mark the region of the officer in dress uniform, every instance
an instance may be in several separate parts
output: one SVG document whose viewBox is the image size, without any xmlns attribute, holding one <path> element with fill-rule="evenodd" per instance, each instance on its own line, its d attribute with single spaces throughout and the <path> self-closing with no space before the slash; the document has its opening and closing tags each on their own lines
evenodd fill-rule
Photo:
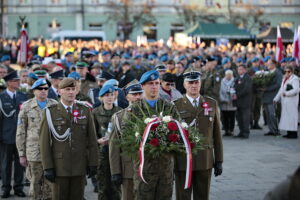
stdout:
<svg viewBox="0 0 300 200">
<path fill-rule="evenodd" d="M 223 153 L 223 149 L 220 125 L 220 117 L 218 105 L 216 100 L 209 97 L 200 95 L 201 82 L 200 79 L 200 73 L 195 71 L 187 71 L 184 75 L 184 86 L 186 90 L 186 94 L 183 98 L 179 99 L 174 102 L 182 119 L 191 126 L 195 126 L 199 130 L 199 134 L 202 134 L 205 138 L 204 149 L 197 152 L 197 154 L 193 155 L 193 162 L 192 185 L 189 189 L 184 189 L 186 169 L 185 155 L 181 154 L 175 156 L 175 171 L 176 193 L 176 200 L 191 200 L 193 191 L 193 200 L 208 200 L 209 198 L 210 185 L 211 181 L 212 168 L 214 168 L 214 172 L 215 176 L 221 175 L 222 171 Z"/>
<path fill-rule="evenodd" d="M 124 91 L 127 99 L 129 103 L 129 107 L 122 110 L 116 113 L 112 117 L 112 132 L 109 139 L 109 154 L 110 168 L 113 182 L 120 185 L 121 183 L 122 195 L 122 200 L 134 200 L 133 187 L 133 162 L 130 156 L 123 154 L 122 150 L 117 142 L 122 139 L 122 131 L 121 126 L 125 112 L 129 111 L 132 104 L 142 98 L 143 91 L 140 84 L 137 80 L 133 80 L 124 87 Z"/>
<path fill-rule="evenodd" d="M 75 101 L 76 93 L 76 81 L 71 78 L 64 78 L 59 85 L 59 92 L 61 96 L 60 102 L 51 106 L 47 107 L 43 114 L 41 125 L 40 138 L 40 144 L 41 156 L 44 173 L 45 178 L 52 182 L 52 200 L 59 200 L 64 199 L 73 200 L 83 200 L 85 183 L 86 183 L 85 177 L 87 173 L 89 177 L 96 174 L 97 162 L 98 155 L 95 128 L 91 111 L 88 107 Z"/>
<path fill-rule="evenodd" d="M 17 120 L 19 111 L 22 103 L 24 103 L 27 99 L 25 94 L 17 91 L 20 85 L 20 79 L 15 70 L 4 77 L 7 85 L 7 89 L 0 94 L 0 141 L 1 163 L 2 191 L 1 198 L 8 198 L 10 195 L 10 191 L 12 188 L 11 184 L 12 172 L 12 164 L 14 164 L 14 184 L 13 188 L 16 196 L 23 197 L 27 196 L 23 191 L 23 186 L 24 168 L 20 165 L 18 152 L 16 146 L 16 140 Z"/>
<path fill-rule="evenodd" d="M 58 87 L 60 82 L 64 77 L 64 70 L 58 70 L 60 71 L 56 71 L 50 74 L 49 73 L 51 83 L 52 85 L 49 89 L 48 94 L 48 98 L 49 98 L 53 99 L 58 100 L 60 96 L 58 93 Z"/>
<path fill-rule="evenodd" d="M 111 131 L 111 123 L 110 123 L 112 115 L 122 109 L 114 105 L 115 95 L 115 87 L 111 85 L 107 85 L 102 87 L 100 91 L 99 96 L 102 102 L 101 106 L 100 106 L 93 110 L 93 114 L 94 118 L 98 141 L 100 151 L 99 152 L 99 163 L 97 171 L 98 171 L 97 175 L 98 183 L 98 199 L 101 200 L 108 199 L 117 200 L 121 199 L 121 194 L 120 185 L 111 182 L 111 178 L 109 160 L 108 143 L 109 135 Z"/>
<path fill-rule="evenodd" d="M 43 175 L 43 171 L 40 154 L 39 135 L 41 119 L 42 119 L 42 112 L 46 107 L 57 103 L 55 100 L 47 98 L 49 89 L 51 85 L 46 79 L 39 79 L 32 85 L 31 89 L 33 92 L 35 97 L 27 101 L 23 104 L 18 117 L 18 123 L 16 139 L 16 143 L 20 159 L 21 166 L 27 167 L 26 176 L 30 180 L 29 199 L 35 200 L 36 199 L 51 199 L 51 186 L 49 182 L 45 179 Z"/>
<path fill-rule="evenodd" d="M 164 154 L 157 158 L 153 158 L 146 154 L 145 157 L 145 161 L 143 171 L 144 177 L 147 183 L 144 183 L 142 179 L 138 175 L 138 167 L 139 163 L 138 159 L 134 160 L 134 173 L 133 177 L 134 181 L 134 194 L 136 200 L 146 199 L 165 200 L 171 200 L 173 191 L 173 184 L 174 158 L 172 154 Z M 135 123 L 136 118 L 132 117 L 131 113 L 135 115 L 139 118 L 144 118 L 140 110 L 147 110 L 150 115 L 146 117 L 151 117 L 154 115 L 158 116 L 162 113 L 169 113 L 174 119 L 178 119 L 178 114 L 174 104 L 168 102 L 159 98 L 159 89 L 160 85 L 159 74 L 156 70 L 152 70 L 143 74 L 139 82 L 141 84 L 144 91 L 144 95 L 143 99 L 132 104 L 131 108 L 131 112 L 126 112 L 123 120 L 122 129 L 128 126 L 128 121 L 131 121 L 131 123 Z"/>
</svg>

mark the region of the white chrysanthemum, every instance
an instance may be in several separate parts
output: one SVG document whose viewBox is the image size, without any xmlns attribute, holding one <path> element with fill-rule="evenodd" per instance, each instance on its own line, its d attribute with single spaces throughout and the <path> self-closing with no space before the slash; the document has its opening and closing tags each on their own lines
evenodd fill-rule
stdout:
<svg viewBox="0 0 300 200">
<path fill-rule="evenodd" d="M 172 119 L 172 117 L 170 116 L 164 116 L 162 119 L 163 121 L 167 123 L 171 121 Z"/>
<path fill-rule="evenodd" d="M 255 75 L 260 75 L 264 73 L 263 71 L 257 71 L 256 70 Z"/>
<path fill-rule="evenodd" d="M 188 124 L 186 122 L 182 122 L 181 125 L 184 129 L 187 129 L 188 128 Z"/>
<path fill-rule="evenodd" d="M 135 134 L 136 138 L 137 137 L 140 135 L 137 131 Z"/>
<path fill-rule="evenodd" d="M 268 71 L 264 71 L 264 75 L 268 75 L 270 72 Z"/>
<path fill-rule="evenodd" d="M 145 124 L 147 124 L 151 122 L 153 120 L 150 118 L 146 118 L 144 121 Z"/>
</svg>

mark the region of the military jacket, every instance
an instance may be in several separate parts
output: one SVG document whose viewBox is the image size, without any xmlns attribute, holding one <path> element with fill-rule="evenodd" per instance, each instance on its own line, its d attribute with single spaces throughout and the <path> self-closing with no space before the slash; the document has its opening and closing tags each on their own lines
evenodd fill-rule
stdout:
<svg viewBox="0 0 300 200">
<path fill-rule="evenodd" d="M 128 110 L 129 109 L 124 109 L 112 115 L 112 132 L 109 139 L 109 156 L 111 173 L 112 175 L 121 174 L 123 178 L 132 179 L 133 177 L 134 170 L 133 169 L 133 162 L 132 158 L 124 153 L 120 147 L 118 143 L 118 141 L 122 140 L 122 133 L 121 126 L 124 115 Z"/>
<path fill-rule="evenodd" d="M 15 101 L 13 100 L 6 91 L 1 92 L 0 95 L 0 102 L 1 100 L 0 109 L 0 142 L 4 143 L 5 144 L 15 144 L 16 140 L 16 135 L 18 116 L 20 109 L 21 105 L 27 100 L 27 98 L 26 94 L 17 91 Z"/>
<path fill-rule="evenodd" d="M 23 104 L 18 117 L 18 122 L 16 138 L 16 143 L 19 155 L 20 156 L 25 156 L 28 161 L 37 162 L 41 162 L 39 141 L 40 133 L 40 128 L 42 117 L 42 110 L 39 106 L 37 102 L 36 98 L 32 98 Z M 58 102 L 52 99 L 47 99 L 47 107 L 57 103 Z"/>
<path fill-rule="evenodd" d="M 134 122 L 134 120 L 130 113 L 131 113 L 142 119 L 143 117 L 142 113 L 141 112 L 141 108 L 146 114 L 147 112 L 147 117 L 152 117 L 153 115 L 160 116 L 161 112 L 163 116 L 166 115 L 170 115 L 175 119 L 179 119 L 179 116 L 176 108 L 174 104 L 166 101 L 162 99 L 158 99 L 154 108 L 150 107 L 148 103 L 147 103 L 145 99 L 143 99 L 132 104 L 131 109 L 131 111 L 125 113 L 123 122 L 121 126 L 123 130 L 127 125 L 128 121 Z M 147 173 L 160 173 L 168 171 L 173 170 L 174 166 L 174 162 L 173 155 L 169 154 L 165 154 L 158 158 L 154 159 L 147 156 L 147 154 L 145 155 L 144 172 Z M 138 163 L 139 165 L 139 161 L 137 158 L 134 162 L 135 169 L 137 169 Z M 131 134 L 135 134 L 134 132 Z"/>
<path fill-rule="evenodd" d="M 219 95 L 221 80 L 222 78 L 220 70 L 215 69 L 212 71 L 207 73 L 207 75 L 205 79 L 202 84 L 203 90 L 204 95 L 209 96 L 213 98 L 218 101 L 219 101 Z"/>
<path fill-rule="evenodd" d="M 98 150 L 96 138 L 96 133 L 92 115 L 90 109 L 84 105 L 77 103 L 73 104 L 72 111 L 76 110 L 79 112 L 79 116 L 75 120 L 73 116 L 67 112 L 64 106 L 60 102 L 49 107 L 53 124 L 55 129 L 58 133 L 60 135 L 64 134 L 69 127 L 71 131 L 71 136 L 66 140 L 62 142 L 55 139 L 49 129 L 46 116 L 46 112 L 43 112 L 43 116 L 41 126 L 41 132 L 40 141 L 42 164 L 44 169 L 48 169 L 55 168 L 57 176 L 79 176 L 86 175 L 87 166 L 97 166 L 98 156 Z"/>
<path fill-rule="evenodd" d="M 193 170 L 204 170 L 211 169 L 213 166 L 216 161 L 223 162 L 223 147 L 221 134 L 220 123 L 220 118 L 219 109 L 216 101 L 210 97 L 206 97 L 200 96 L 199 106 L 196 109 L 190 102 L 186 95 L 184 97 L 174 102 L 182 119 L 187 123 L 191 124 L 195 118 L 195 127 L 199 130 L 199 134 L 202 134 L 205 138 L 204 147 L 205 149 L 201 150 L 195 155 L 193 155 Z M 175 157 L 175 170 L 184 171 L 186 170 L 186 158 L 184 154 L 177 154 Z M 208 103 L 211 109 L 208 113 L 208 115 L 206 115 L 202 106 L 204 102 Z"/>
</svg>

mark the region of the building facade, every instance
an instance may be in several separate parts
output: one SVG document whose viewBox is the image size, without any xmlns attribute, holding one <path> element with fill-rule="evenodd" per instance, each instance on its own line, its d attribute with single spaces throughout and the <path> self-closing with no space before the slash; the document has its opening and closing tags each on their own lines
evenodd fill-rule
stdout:
<svg viewBox="0 0 300 200">
<path fill-rule="evenodd" d="M 275 26 L 279 25 L 293 29 L 300 25 L 300 0 L 229 0 L 225 1 L 217 0 L 43 0 L 2 0 L 1 19 L 3 37 L 18 37 L 21 26 L 19 16 L 26 16 L 26 27 L 31 38 L 42 36 L 45 38 L 50 38 L 52 33 L 62 30 L 91 30 L 104 31 L 108 40 L 112 40 L 124 37 L 124 29 L 130 33 L 129 38 L 135 41 L 138 35 L 147 35 L 147 38 L 155 40 L 160 39 L 166 40 L 175 33 L 185 30 L 192 26 L 196 21 L 211 22 L 232 22 L 236 24 L 240 27 L 248 30 L 255 34 L 259 32 L 265 26 Z"/>
</svg>

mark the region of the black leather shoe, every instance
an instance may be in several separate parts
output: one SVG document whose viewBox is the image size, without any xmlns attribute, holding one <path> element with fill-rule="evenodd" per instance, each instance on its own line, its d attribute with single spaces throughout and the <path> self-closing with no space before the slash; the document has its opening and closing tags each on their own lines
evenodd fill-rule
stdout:
<svg viewBox="0 0 300 200">
<path fill-rule="evenodd" d="M 269 133 L 265 133 L 264 136 L 274 136 L 275 134 L 271 132 L 267 132 Z"/>
<path fill-rule="evenodd" d="M 26 197 L 26 194 L 22 191 L 15 191 L 14 194 L 19 197 Z"/>
<path fill-rule="evenodd" d="M 1 194 L 1 198 L 8 198 L 10 196 L 10 192 L 9 191 L 5 191 Z"/>
</svg>

